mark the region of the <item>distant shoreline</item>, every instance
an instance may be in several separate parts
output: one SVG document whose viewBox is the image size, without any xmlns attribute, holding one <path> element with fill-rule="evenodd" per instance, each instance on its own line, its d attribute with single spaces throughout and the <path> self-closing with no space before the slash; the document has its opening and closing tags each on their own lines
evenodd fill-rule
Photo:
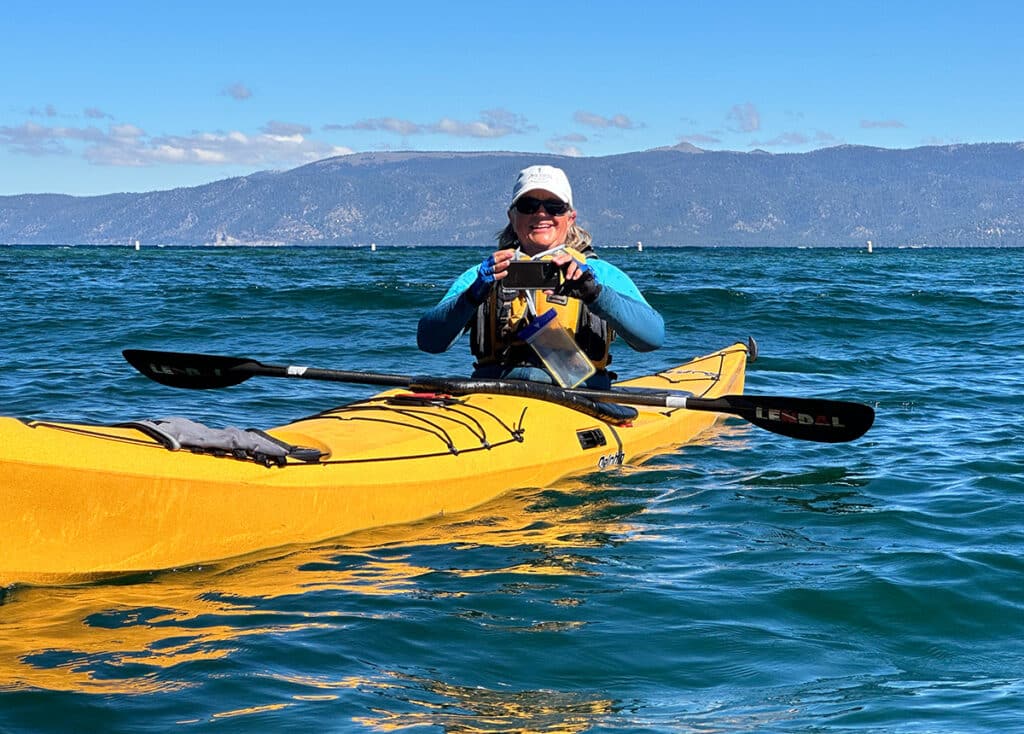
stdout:
<svg viewBox="0 0 1024 734">
<path fill-rule="evenodd" d="M 353 250 L 372 251 L 370 245 L 287 243 L 276 244 L 266 243 L 236 243 L 229 245 L 203 244 L 181 244 L 163 243 L 142 246 L 139 251 L 159 249 L 200 249 L 214 251 L 223 251 L 257 249 L 281 249 L 286 250 L 309 249 Z M 645 245 L 641 254 L 656 250 L 766 250 L 824 250 L 867 251 L 867 245 L 752 245 L 748 244 L 728 245 L 655 245 Z M 874 243 L 874 252 L 900 250 L 951 250 L 1018 249 L 1024 246 L 1015 244 L 959 245 L 904 244 L 888 245 Z M 93 243 L 51 243 L 47 244 L 31 243 L 0 243 L 0 247 L 24 249 L 122 249 L 135 251 L 134 246 L 123 244 Z M 475 250 L 494 248 L 494 242 L 471 245 L 467 244 L 444 245 L 422 244 L 376 244 L 376 251 L 411 249 Z M 599 250 L 614 250 L 637 251 L 636 245 L 598 244 L 594 246 Z"/>
<path fill-rule="evenodd" d="M 266 171 L 191 188 L 89 197 L 30 195 L 0 197 L 0 241 L 23 244 L 84 243 L 116 246 L 133 242 L 241 247 L 298 245 L 354 247 L 375 243 L 379 246 L 488 246 L 504 224 L 510 184 L 521 167 L 544 161 L 563 167 L 572 182 L 580 224 L 602 241 L 630 247 L 642 239 L 645 248 L 676 246 L 725 247 L 862 247 L 868 242 L 949 247 L 1024 246 L 1024 198 L 1019 179 L 1024 166 L 1024 143 L 992 143 L 898 150 L 845 145 L 806 153 L 778 155 L 662 149 L 595 158 L 509 153 L 456 156 L 439 152 L 329 158 L 286 171 Z"/>
</svg>

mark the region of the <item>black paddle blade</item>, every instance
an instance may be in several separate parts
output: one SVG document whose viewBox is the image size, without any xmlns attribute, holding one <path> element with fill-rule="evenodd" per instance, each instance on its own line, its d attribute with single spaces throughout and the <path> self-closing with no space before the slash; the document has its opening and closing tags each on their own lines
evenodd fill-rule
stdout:
<svg viewBox="0 0 1024 734">
<path fill-rule="evenodd" d="M 238 384 L 253 376 L 251 371 L 246 371 L 243 367 L 256 367 L 257 363 L 245 359 L 223 356 L 129 349 L 122 352 L 125 359 L 136 369 L 148 378 L 165 385 L 178 388 L 199 389 L 209 389 L 226 387 Z"/>
<path fill-rule="evenodd" d="M 688 399 L 688 405 L 699 404 L 702 408 L 737 415 L 759 427 L 778 434 L 801 440 L 830 443 L 850 442 L 860 437 L 873 425 L 875 413 L 870 406 L 859 403 L 810 398 L 732 395 L 714 399 Z"/>
</svg>

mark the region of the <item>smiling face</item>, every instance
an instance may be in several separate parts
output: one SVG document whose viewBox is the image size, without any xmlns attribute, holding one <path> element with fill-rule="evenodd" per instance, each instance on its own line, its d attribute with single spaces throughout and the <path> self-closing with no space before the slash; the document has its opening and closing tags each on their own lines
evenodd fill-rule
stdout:
<svg viewBox="0 0 1024 734">
<path fill-rule="evenodd" d="M 532 214 L 521 213 L 513 205 L 508 214 L 511 225 L 516 234 L 524 253 L 531 256 L 560 245 L 564 244 L 569 228 L 576 218 L 576 211 L 570 210 L 563 215 L 555 216 L 548 214 L 544 207 L 540 207 Z M 529 197 L 544 201 L 563 202 L 554 193 L 541 189 L 533 189 L 523 194 L 522 199 Z"/>
</svg>

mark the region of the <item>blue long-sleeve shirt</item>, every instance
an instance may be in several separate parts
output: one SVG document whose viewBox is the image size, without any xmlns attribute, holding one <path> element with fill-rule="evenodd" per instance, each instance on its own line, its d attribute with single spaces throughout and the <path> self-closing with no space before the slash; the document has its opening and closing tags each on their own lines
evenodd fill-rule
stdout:
<svg viewBox="0 0 1024 734">
<path fill-rule="evenodd" d="M 586 262 L 594 271 L 598 283 L 602 286 L 599 295 L 588 307 L 592 313 L 606 321 L 629 346 L 640 352 L 653 351 L 664 343 L 664 322 L 660 314 L 650 306 L 631 279 L 619 268 L 603 260 L 592 258 Z M 470 299 L 467 291 L 477 278 L 478 268 L 474 266 L 465 271 L 454 281 L 441 301 L 422 316 L 417 328 L 417 344 L 421 350 L 431 353 L 441 353 L 451 347 L 476 315 L 477 305 Z M 532 376 L 522 379 L 536 379 Z"/>
</svg>

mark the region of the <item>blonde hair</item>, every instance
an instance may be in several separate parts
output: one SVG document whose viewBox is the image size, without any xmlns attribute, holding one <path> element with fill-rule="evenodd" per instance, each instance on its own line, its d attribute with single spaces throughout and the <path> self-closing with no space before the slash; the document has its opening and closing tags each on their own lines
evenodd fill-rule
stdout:
<svg viewBox="0 0 1024 734">
<path fill-rule="evenodd" d="M 591 234 L 574 221 L 569 226 L 564 244 L 578 251 L 582 251 L 591 246 L 592 238 Z M 498 249 L 513 249 L 519 246 L 519 241 L 510 221 L 510 223 L 497 234 Z"/>
</svg>

